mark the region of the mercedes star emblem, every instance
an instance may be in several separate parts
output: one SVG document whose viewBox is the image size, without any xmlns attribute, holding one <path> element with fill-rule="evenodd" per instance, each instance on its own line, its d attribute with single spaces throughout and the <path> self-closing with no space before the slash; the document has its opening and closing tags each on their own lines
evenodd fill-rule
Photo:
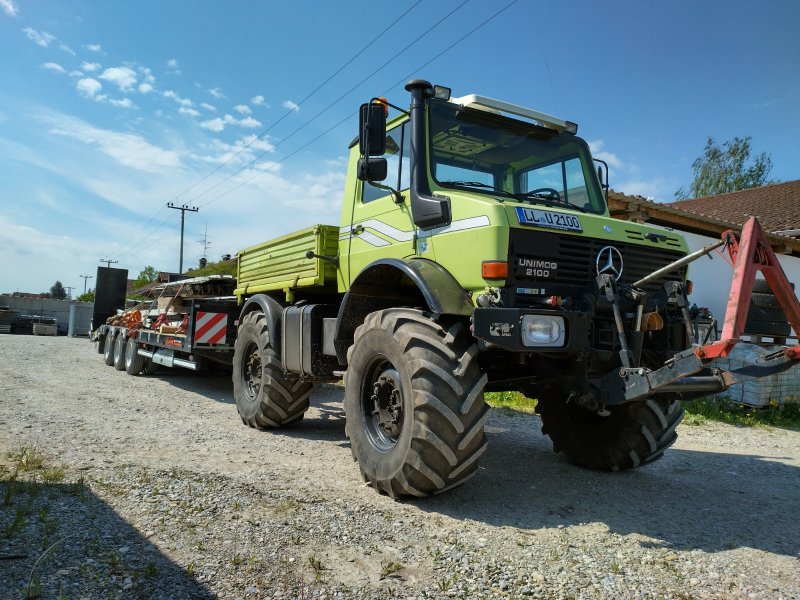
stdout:
<svg viewBox="0 0 800 600">
<path fill-rule="evenodd" d="M 616 281 L 620 280 L 623 270 L 623 259 L 619 250 L 612 246 L 605 246 L 599 250 L 596 259 L 596 271 L 598 275 L 608 274 L 613 275 Z"/>
</svg>

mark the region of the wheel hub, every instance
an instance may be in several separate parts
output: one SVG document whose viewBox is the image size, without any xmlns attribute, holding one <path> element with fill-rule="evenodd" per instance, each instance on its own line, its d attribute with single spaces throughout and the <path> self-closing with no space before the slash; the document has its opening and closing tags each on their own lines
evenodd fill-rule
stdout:
<svg viewBox="0 0 800 600">
<path fill-rule="evenodd" d="M 393 440 L 398 439 L 402 425 L 401 395 L 398 383 L 392 374 L 384 373 L 378 378 L 373 387 L 373 393 L 371 397 L 374 407 L 372 414 L 378 425 L 385 434 Z"/>
<path fill-rule="evenodd" d="M 261 387 L 262 373 L 260 355 L 255 348 L 248 353 L 244 366 L 243 379 L 249 397 L 254 398 L 258 396 Z"/>
</svg>

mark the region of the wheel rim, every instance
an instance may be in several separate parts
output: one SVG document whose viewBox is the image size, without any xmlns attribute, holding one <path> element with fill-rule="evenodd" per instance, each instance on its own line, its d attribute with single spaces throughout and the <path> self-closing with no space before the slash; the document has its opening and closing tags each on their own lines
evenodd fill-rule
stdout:
<svg viewBox="0 0 800 600">
<path fill-rule="evenodd" d="M 257 344 L 249 342 L 244 351 L 244 359 L 242 363 L 242 367 L 241 378 L 247 399 L 252 402 L 256 400 L 260 392 L 262 383 L 262 367 L 260 354 Z"/>
<path fill-rule="evenodd" d="M 402 434 L 404 418 L 403 401 L 400 376 L 398 372 L 386 357 L 380 356 L 374 359 L 366 370 L 361 395 L 362 419 L 364 423 L 368 439 L 375 449 L 382 452 L 389 452 L 396 446 Z"/>
<path fill-rule="evenodd" d="M 130 348 L 128 348 L 125 354 L 125 363 L 126 369 L 130 369 L 132 365 L 134 356 L 132 355 L 136 354 L 136 352 L 135 347 L 134 347 L 132 352 Z"/>
</svg>

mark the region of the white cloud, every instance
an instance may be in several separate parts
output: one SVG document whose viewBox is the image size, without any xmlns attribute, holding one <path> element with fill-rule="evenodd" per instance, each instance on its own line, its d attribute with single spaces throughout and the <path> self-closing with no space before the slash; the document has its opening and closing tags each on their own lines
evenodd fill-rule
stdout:
<svg viewBox="0 0 800 600">
<path fill-rule="evenodd" d="M 262 126 L 261 122 L 251 117 L 246 117 L 238 122 L 238 125 L 245 128 L 257 128 Z"/>
<path fill-rule="evenodd" d="M 207 103 L 203 102 L 200 106 L 205 109 L 212 112 L 216 112 L 217 108 Z"/>
<path fill-rule="evenodd" d="M 188 108 L 183 106 L 181 106 L 178 110 L 179 113 L 187 115 L 193 118 L 199 116 L 200 112 L 192 108 Z"/>
<path fill-rule="evenodd" d="M 229 114 L 225 114 L 223 118 L 223 121 L 227 124 L 238 124 L 238 120 L 236 118 Z"/>
<path fill-rule="evenodd" d="M 100 44 L 88 44 L 83 47 L 90 51 L 95 52 L 99 52 L 103 49 L 102 48 Z"/>
<path fill-rule="evenodd" d="M 70 77 L 75 77 L 80 78 L 84 77 L 84 73 L 82 71 L 78 70 L 74 70 L 69 73 Z"/>
<path fill-rule="evenodd" d="M 26 27 L 23 31 L 31 41 L 43 47 L 46 47 L 56 39 L 56 37 L 48 33 L 44 32 L 39 32 L 35 30 L 30 27 Z"/>
<path fill-rule="evenodd" d="M 138 85 L 138 91 L 143 94 L 151 92 L 155 88 L 149 83 L 145 82 Z"/>
<path fill-rule="evenodd" d="M 300 106 L 296 103 L 290 100 L 285 100 L 282 105 L 286 108 L 295 112 L 299 112 L 300 108 Z"/>
<path fill-rule="evenodd" d="M 178 67 L 178 62 L 177 60 L 173 58 L 174 59 L 169 59 L 167 62 L 167 67 L 171 69 L 177 69 Z"/>
<path fill-rule="evenodd" d="M 200 127 L 215 132 L 219 132 L 223 131 L 225 126 L 225 122 L 221 118 L 217 117 L 217 118 L 212 119 L 199 123 Z"/>
<path fill-rule="evenodd" d="M 76 56 L 76 52 L 73 50 L 67 45 L 63 43 L 60 43 L 59 48 L 64 51 L 72 55 L 72 56 Z"/>
<path fill-rule="evenodd" d="M 0 8 L 10 16 L 17 16 L 18 12 L 18 8 L 13 0 L 0 0 Z"/>
<path fill-rule="evenodd" d="M 65 73 L 64 68 L 60 64 L 52 62 L 48 62 L 41 65 L 42 69 L 51 70 L 60 73 Z"/>
<path fill-rule="evenodd" d="M 98 78 L 108 81 L 117 85 L 121 91 L 125 92 L 130 91 L 137 82 L 136 73 L 131 69 L 127 67 L 114 67 L 103 70 L 105 71 Z"/>
<path fill-rule="evenodd" d="M 592 140 L 587 142 L 594 157 L 604 161 L 608 164 L 610 168 L 617 169 L 623 169 L 625 166 L 623 162 L 618 158 L 616 154 L 603 150 L 604 146 L 604 140 Z"/>
<path fill-rule="evenodd" d="M 225 99 L 226 97 L 221 91 L 218 87 L 217 87 L 206 90 L 215 98 L 218 99 Z"/>
<path fill-rule="evenodd" d="M 56 127 L 50 130 L 50 133 L 77 140 L 87 145 L 94 147 L 120 164 L 141 171 L 155 173 L 166 173 L 173 172 L 182 165 L 177 152 L 161 148 L 152 144 L 139 135 L 106 130 L 95 127 L 79 119 L 71 117 L 63 117 L 55 123 Z"/>
<path fill-rule="evenodd" d="M 185 107 L 190 107 L 194 105 L 191 100 L 180 97 L 175 91 L 171 90 L 166 90 L 168 91 L 163 92 L 163 96 L 172 99 L 178 104 Z"/>
<path fill-rule="evenodd" d="M 90 98 L 94 98 L 98 92 L 102 89 L 102 84 L 94 78 L 85 78 L 79 80 L 76 85 L 78 92 Z"/>
<path fill-rule="evenodd" d="M 265 100 L 264 96 L 260 95 L 258 95 L 251 98 L 250 102 L 254 105 L 260 106 L 264 106 L 265 104 Z"/>
<path fill-rule="evenodd" d="M 101 64 L 94 62 L 88 62 L 84 61 L 81 65 L 81 69 L 86 72 L 92 72 L 96 71 L 101 68 Z"/>
<path fill-rule="evenodd" d="M 132 101 L 128 98 L 124 98 L 120 100 L 109 99 L 109 103 L 115 106 L 123 108 L 132 108 L 134 105 Z"/>
<path fill-rule="evenodd" d="M 242 104 L 234 106 L 234 110 L 236 111 L 243 115 L 248 115 L 252 114 L 252 112 L 250 108 L 246 105 Z"/>
</svg>

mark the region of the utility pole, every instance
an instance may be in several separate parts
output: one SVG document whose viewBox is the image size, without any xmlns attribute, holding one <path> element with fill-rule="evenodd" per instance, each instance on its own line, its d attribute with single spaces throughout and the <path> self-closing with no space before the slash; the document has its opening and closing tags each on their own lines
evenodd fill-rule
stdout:
<svg viewBox="0 0 800 600">
<path fill-rule="evenodd" d="M 118 263 L 118 261 L 117 260 L 107 259 L 99 259 L 99 262 L 103 262 L 107 263 L 107 267 L 110 268 L 110 265 Z"/>
<path fill-rule="evenodd" d="M 185 213 L 186 211 L 193 212 L 199 212 L 199 207 L 190 207 L 186 204 L 178 206 L 169 201 L 166 207 L 182 211 L 181 212 L 181 230 L 180 251 L 179 274 L 183 272 L 183 254 L 184 232 L 184 225 Z"/>
<path fill-rule="evenodd" d="M 86 294 L 87 288 L 87 283 L 89 278 L 93 278 L 93 276 L 89 275 L 78 275 L 82 278 L 84 278 L 84 294 Z"/>
</svg>

